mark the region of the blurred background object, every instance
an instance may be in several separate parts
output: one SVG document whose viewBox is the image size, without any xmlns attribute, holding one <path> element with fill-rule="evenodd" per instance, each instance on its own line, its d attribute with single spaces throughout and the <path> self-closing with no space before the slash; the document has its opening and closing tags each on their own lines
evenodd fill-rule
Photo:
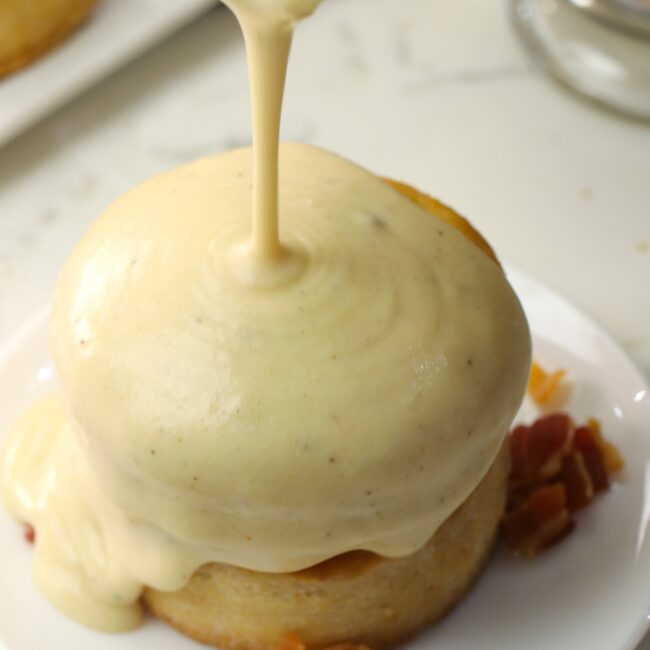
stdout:
<svg viewBox="0 0 650 650">
<path fill-rule="evenodd" d="M 512 0 L 512 8 L 515 25 L 525 45 L 534 58 L 555 78 L 569 87 L 598 102 L 635 118 L 650 119 L 650 0 Z"/>
<path fill-rule="evenodd" d="M 100 0 L 32 0 L 28 2 L 21 0 L 0 0 L 0 77 L 16 71 L 28 65 L 64 40 L 72 31 L 87 19 Z"/>
<path fill-rule="evenodd" d="M 153 45 L 176 31 L 216 4 L 215 0 L 0 0 L 0 146 L 16 136 Z"/>
</svg>

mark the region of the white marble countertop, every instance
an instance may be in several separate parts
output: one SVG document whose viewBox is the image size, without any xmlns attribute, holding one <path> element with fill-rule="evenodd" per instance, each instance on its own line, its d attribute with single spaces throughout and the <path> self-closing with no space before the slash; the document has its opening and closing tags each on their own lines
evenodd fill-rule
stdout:
<svg viewBox="0 0 650 650">
<path fill-rule="evenodd" d="M 404 179 L 439 197 L 469 216 L 496 248 L 501 258 L 561 292 L 609 331 L 650 378 L 650 128 L 608 114 L 569 94 L 532 68 L 510 28 L 505 1 L 488 0 L 327 0 L 314 18 L 301 25 L 295 41 L 284 114 L 284 138 L 303 140 L 333 149 L 381 174 Z M 248 96 L 243 45 L 235 22 L 226 10 L 217 8 L 0 151 L 0 343 L 35 310 L 47 300 L 63 260 L 89 224 L 120 193 L 150 175 L 195 157 L 250 142 Z"/>
</svg>

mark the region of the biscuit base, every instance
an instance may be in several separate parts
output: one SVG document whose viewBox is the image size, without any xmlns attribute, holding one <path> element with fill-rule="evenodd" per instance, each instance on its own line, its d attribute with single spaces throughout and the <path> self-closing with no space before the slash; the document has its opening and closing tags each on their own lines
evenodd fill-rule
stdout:
<svg viewBox="0 0 650 650">
<path fill-rule="evenodd" d="M 193 639 L 226 650 L 277 650 L 287 638 L 296 637 L 309 649 L 350 643 L 379 648 L 395 645 L 441 618 L 462 598 L 490 557 L 505 506 L 509 459 L 505 444 L 488 473 L 470 496 L 438 530 L 424 547 L 412 555 L 397 559 L 382 558 L 369 552 L 357 551 L 344 554 L 303 571 L 281 574 L 260 573 L 217 563 L 203 566 L 182 590 L 170 594 L 148 589 L 144 595 L 145 603 L 154 614 Z"/>
</svg>

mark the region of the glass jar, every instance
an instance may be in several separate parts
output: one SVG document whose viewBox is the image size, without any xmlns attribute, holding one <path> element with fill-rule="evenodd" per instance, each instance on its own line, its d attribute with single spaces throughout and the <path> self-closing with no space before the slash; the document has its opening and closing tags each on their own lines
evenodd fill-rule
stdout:
<svg viewBox="0 0 650 650">
<path fill-rule="evenodd" d="M 650 0 L 510 0 L 515 26 L 531 55 L 556 79 L 591 99 L 635 118 L 650 119 Z"/>
</svg>

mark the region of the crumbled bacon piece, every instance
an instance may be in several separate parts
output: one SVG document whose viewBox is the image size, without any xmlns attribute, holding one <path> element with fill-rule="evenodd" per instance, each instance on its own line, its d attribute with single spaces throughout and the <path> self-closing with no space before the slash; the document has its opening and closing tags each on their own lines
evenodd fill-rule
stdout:
<svg viewBox="0 0 650 650">
<path fill-rule="evenodd" d="M 604 463 L 603 452 L 596 442 L 591 429 L 586 426 L 576 428 L 574 435 L 573 446 L 575 453 L 579 453 L 582 457 L 586 469 L 592 484 L 594 493 L 597 493 L 608 489 L 609 485 L 609 480 Z"/>
<path fill-rule="evenodd" d="M 548 372 L 534 360 L 531 365 L 528 386 L 528 393 L 535 403 L 540 407 L 561 407 L 566 400 L 569 392 L 567 383 L 563 382 L 566 375 L 566 370 L 560 369 L 552 372 Z"/>
<path fill-rule="evenodd" d="M 35 543 L 35 531 L 34 527 L 29 524 L 25 524 L 24 529 L 24 537 L 27 542 L 31 544 Z"/>
<path fill-rule="evenodd" d="M 570 512 L 575 512 L 584 508 L 592 501 L 594 494 L 594 489 L 582 455 L 578 452 L 572 452 L 565 457 L 559 477 L 566 489 L 567 501 L 567 506 Z"/>
<path fill-rule="evenodd" d="M 530 426 L 517 426 L 511 434 L 510 442 L 512 457 L 512 468 L 513 480 L 522 483 L 538 482 L 557 473 L 561 465 L 562 458 L 568 446 L 573 426 L 571 419 L 566 414 L 558 413 L 540 418 Z"/>
<path fill-rule="evenodd" d="M 611 475 L 622 468 L 623 460 L 617 449 L 602 437 L 599 422 L 590 419 L 586 425 L 576 427 L 570 417 L 562 412 L 541 417 L 530 426 L 519 425 L 510 434 L 510 445 L 512 465 L 507 510 L 503 523 L 504 538 L 517 555 L 532 557 L 569 533 L 574 525 L 573 514 L 589 505 L 595 495 L 608 489 Z"/>
<path fill-rule="evenodd" d="M 526 557 L 532 557 L 553 543 L 559 538 L 569 532 L 573 524 L 567 506 L 565 486 L 561 483 L 553 483 L 536 490 L 511 513 L 504 518 L 503 528 L 506 541 L 519 554 Z"/>
<path fill-rule="evenodd" d="M 593 418 L 587 420 L 587 426 L 591 432 L 596 444 L 600 449 L 607 474 L 611 475 L 621 470 L 624 466 L 624 460 L 618 449 L 611 443 L 603 438 L 600 422 Z"/>
</svg>

